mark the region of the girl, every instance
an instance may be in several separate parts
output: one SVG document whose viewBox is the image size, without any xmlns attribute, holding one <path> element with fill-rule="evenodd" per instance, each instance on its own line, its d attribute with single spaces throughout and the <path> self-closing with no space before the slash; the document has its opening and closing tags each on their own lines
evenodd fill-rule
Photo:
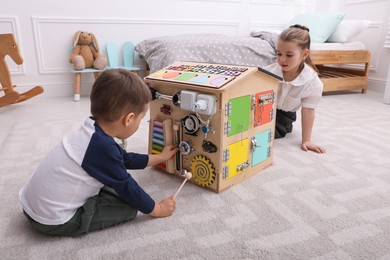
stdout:
<svg viewBox="0 0 390 260">
<path fill-rule="evenodd" d="M 310 37 L 308 28 L 300 25 L 292 25 L 280 34 L 277 45 L 277 63 L 267 66 L 267 70 L 285 79 L 278 91 L 276 121 L 275 138 L 281 138 L 292 131 L 293 127 L 292 123 L 296 120 L 296 112 L 301 106 L 302 136 L 301 148 L 305 151 L 310 150 L 319 153 L 326 153 L 323 147 L 313 144 L 311 141 L 312 130 L 315 117 L 315 109 L 321 100 L 323 85 L 317 74 L 318 71 L 312 63 L 309 56 L 310 52 Z"/>
</svg>

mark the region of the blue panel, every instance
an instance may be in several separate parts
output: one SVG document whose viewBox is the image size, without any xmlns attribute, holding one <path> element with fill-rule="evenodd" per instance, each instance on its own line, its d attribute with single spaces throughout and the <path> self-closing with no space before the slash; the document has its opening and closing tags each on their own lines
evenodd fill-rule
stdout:
<svg viewBox="0 0 390 260">
<path fill-rule="evenodd" d="M 271 130 L 266 130 L 266 131 L 259 133 L 255 135 L 254 136 L 256 140 L 256 146 L 252 152 L 252 166 L 254 166 L 268 159 L 269 155 L 268 151 L 270 146 L 270 139 L 269 137 L 271 133 Z"/>
</svg>

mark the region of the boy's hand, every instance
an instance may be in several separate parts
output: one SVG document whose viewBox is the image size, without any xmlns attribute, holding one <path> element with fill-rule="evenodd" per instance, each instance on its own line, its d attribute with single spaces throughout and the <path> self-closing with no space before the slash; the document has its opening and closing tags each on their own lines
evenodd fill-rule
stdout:
<svg viewBox="0 0 390 260">
<path fill-rule="evenodd" d="M 162 156 L 162 159 L 164 162 L 169 160 L 169 159 L 173 158 L 173 157 L 179 150 L 180 149 L 173 145 L 166 145 L 160 155 Z"/>
<path fill-rule="evenodd" d="M 153 166 L 159 164 L 159 163 L 163 163 L 169 160 L 170 159 L 177 153 L 179 149 L 173 145 L 168 145 L 166 146 L 165 146 L 162 152 L 158 154 L 149 154 L 149 159 L 147 167 L 148 166 Z"/>
<path fill-rule="evenodd" d="M 166 217 L 170 216 L 174 212 L 176 205 L 173 195 L 172 196 L 163 200 L 158 203 L 156 203 L 154 208 L 153 210 L 149 215 L 153 217 Z"/>
<path fill-rule="evenodd" d="M 321 153 L 321 154 L 326 152 L 326 149 L 323 147 L 310 143 L 312 142 L 305 141 L 307 142 L 302 143 L 301 148 L 305 151 L 309 151 L 309 150 L 313 151 L 317 153 Z"/>
</svg>

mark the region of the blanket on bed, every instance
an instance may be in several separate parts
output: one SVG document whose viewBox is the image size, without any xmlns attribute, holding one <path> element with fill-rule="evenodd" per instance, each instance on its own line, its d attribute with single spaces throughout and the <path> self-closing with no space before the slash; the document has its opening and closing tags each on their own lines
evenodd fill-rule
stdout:
<svg viewBox="0 0 390 260">
<path fill-rule="evenodd" d="M 135 49 L 139 54 L 146 61 L 150 68 L 150 72 L 152 73 L 170 65 L 177 61 L 205 62 L 210 63 L 236 65 L 246 66 L 263 67 L 272 63 L 276 60 L 275 44 L 277 35 L 270 32 L 255 32 L 248 36 L 228 36 L 221 34 L 191 34 L 153 38 L 145 40 L 136 45 Z"/>
</svg>

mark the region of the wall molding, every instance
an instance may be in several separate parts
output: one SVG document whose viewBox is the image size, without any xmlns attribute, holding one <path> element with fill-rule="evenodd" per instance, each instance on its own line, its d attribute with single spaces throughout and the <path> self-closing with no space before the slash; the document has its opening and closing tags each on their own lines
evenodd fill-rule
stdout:
<svg viewBox="0 0 390 260">
<path fill-rule="evenodd" d="M 196 2 L 219 2 L 234 3 L 240 3 L 244 1 L 242 0 L 183 0 L 181 1 Z"/>
<path fill-rule="evenodd" d="M 249 22 L 248 25 L 248 32 L 250 33 L 253 31 L 257 31 L 262 30 L 260 31 L 268 30 L 272 32 L 278 32 L 282 31 L 286 24 L 284 23 L 265 23 L 253 22 Z"/>
<path fill-rule="evenodd" d="M 40 74 L 49 74 L 68 73 L 70 68 L 69 67 L 63 68 L 51 68 L 46 66 L 42 43 L 44 36 L 40 27 L 44 24 L 93 24 L 98 25 L 102 24 L 106 25 L 156 25 L 161 26 L 182 25 L 190 27 L 193 26 L 208 26 L 229 27 L 233 29 L 235 35 L 238 35 L 241 27 L 241 22 L 237 21 L 218 21 L 196 20 L 172 20 L 158 19 L 154 20 L 150 19 L 137 19 L 114 18 L 84 18 L 62 17 L 42 17 L 35 16 L 31 17 L 33 28 L 33 32 L 35 43 L 35 50 L 38 63 L 38 69 Z"/>
<path fill-rule="evenodd" d="M 346 3 L 346 5 L 351 5 L 364 4 L 376 2 L 382 2 L 387 0 L 347 0 Z"/>
<path fill-rule="evenodd" d="M 0 23 L 9 23 L 11 28 L 11 32 L 8 32 L 14 34 L 19 47 L 20 52 L 23 58 L 23 47 L 21 43 L 23 43 L 22 40 L 20 33 L 19 21 L 17 16 L 6 16 L 0 15 Z M 10 71 L 11 75 L 25 75 L 24 66 L 23 64 L 19 65 L 14 65 L 17 66 L 17 69 L 10 68 Z"/>
<path fill-rule="evenodd" d="M 308 6 L 307 1 L 301 0 L 250 0 L 249 3 L 254 4 L 264 4 L 269 5 L 284 6 L 288 4 L 288 5 L 295 6 Z"/>
<path fill-rule="evenodd" d="M 259 4 L 276 5 L 278 6 L 287 4 L 295 6 L 307 6 L 307 5 L 306 1 L 302 0 L 250 0 L 249 3 L 252 4 Z M 181 1 L 196 2 L 217 2 L 236 3 L 245 3 L 245 1 L 243 0 L 183 0 Z"/>
<path fill-rule="evenodd" d="M 379 51 L 383 46 L 383 41 L 377 41 L 377 45 L 376 47 L 374 59 L 372 55 L 371 59 L 370 70 L 375 71 L 380 65 L 380 51 Z M 379 21 L 373 21 L 368 27 L 367 29 L 373 29 L 378 31 L 379 32 L 378 34 L 379 36 L 383 35 L 381 33 L 383 25 L 383 22 Z M 370 54 L 373 55 L 373 53 Z"/>
</svg>

